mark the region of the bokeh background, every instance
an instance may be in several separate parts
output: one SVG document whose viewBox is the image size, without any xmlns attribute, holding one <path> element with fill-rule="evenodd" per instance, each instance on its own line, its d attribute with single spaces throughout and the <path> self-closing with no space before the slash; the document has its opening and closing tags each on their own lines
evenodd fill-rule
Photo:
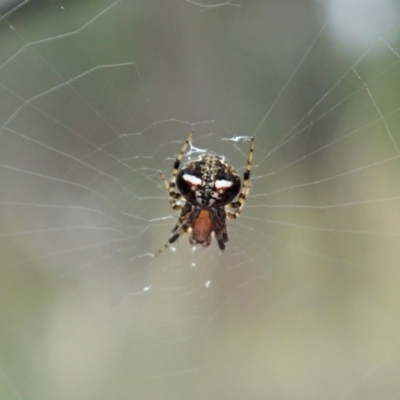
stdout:
<svg viewBox="0 0 400 400">
<path fill-rule="evenodd" d="M 394 1 L 201 1 L 61 1 L 1 2 L 0 37 L 0 399 L 245 399 L 394 399 L 399 397 L 400 341 L 400 168 L 400 74 L 399 3 Z M 229 221 L 227 250 L 221 255 L 214 241 L 208 249 L 193 249 L 184 235 L 173 248 L 154 258 L 153 253 L 165 243 L 176 220 L 157 170 L 170 176 L 174 159 L 191 129 L 197 133 L 185 161 L 208 151 L 225 155 L 242 176 L 251 137 L 255 137 L 253 187 L 240 219 Z"/>
</svg>

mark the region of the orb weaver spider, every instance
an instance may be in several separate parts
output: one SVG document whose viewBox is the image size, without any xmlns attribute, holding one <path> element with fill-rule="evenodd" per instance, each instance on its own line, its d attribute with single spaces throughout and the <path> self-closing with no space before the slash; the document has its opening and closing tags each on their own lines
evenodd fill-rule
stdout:
<svg viewBox="0 0 400 400">
<path fill-rule="evenodd" d="M 179 171 L 180 164 L 186 150 L 194 135 L 194 131 L 191 131 L 180 151 L 173 165 L 172 175 L 169 183 L 160 170 L 159 174 L 169 194 L 169 198 L 172 209 L 181 211 L 178 221 L 172 230 L 172 234 L 166 244 L 155 253 L 155 257 L 164 251 L 184 233 L 189 233 L 189 241 L 191 245 L 200 244 L 206 247 L 210 245 L 213 231 L 219 247 L 223 251 L 228 238 L 226 223 L 226 218 L 235 219 L 240 215 L 251 187 L 250 173 L 252 165 L 254 146 L 254 137 L 251 140 L 247 163 L 243 178 L 243 184 L 241 189 L 241 181 L 233 167 L 223 157 L 214 155 L 202 155 L 197 159 L 188 163 Z M 233 201 L 238 194 L 237 200 Z"/>
</svg>

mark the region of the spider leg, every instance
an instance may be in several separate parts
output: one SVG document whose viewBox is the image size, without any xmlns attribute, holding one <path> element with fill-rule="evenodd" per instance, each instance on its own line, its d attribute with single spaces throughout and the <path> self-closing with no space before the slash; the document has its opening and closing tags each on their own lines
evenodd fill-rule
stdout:
<svg viewBox="0 0 400 400">
<path fill-rule="evenodd" d="M 188 136 L 188 137 L 182 147 L 174 163 L 173 168 L 172 176 L 170 182 L 175 182 L 175 178 L 178 173 L 180 162 L 185 152 L 187 147 L 191 141 L 194 133 L 194 131 L 191 131 Z M 171 187 L 168 188 L 171 189 Z"/>
<path fill-rule="evenodd" d="M 211 210 L 210 215 L 216 240 L 221 251 L 225 250 L 225 244 L 228 240 L 226 225 L 226 215 L 225 210 L 222 206 L 216 210 Z"/>
<path fill-rule="evenodd" d="M 181 201 L 185 201 L 184 197 L 180 193 L 176 192 L 176 177 L 178 173 L 180 165 L 181 160 L 187 148 L 193 137 L 194 131 L 191 131 L 188 137 L 182 147 L 174 162 L 173 167 L 171 178 L 169 183 L 161 171 L 158 172 L 169 194 L 171 207 L 175 210 L 179 210 L 183 207 L 179 203 L 178 205 L 177 200 Z"/>
<path fill-rule="evenodd" d="M 226 242 L 230 239 L 228 237 L 226 224 L 225 222 L 223 229 L 222 230 L 222 237 L 224 242 Z"/>
<path fill-rule="evenodd" d="M 182 204 L 178 204 L 177 200 L 180 201 L 185 201 L 185 199 L 181 194 L 174 191 L 173 189 L 172 193 L 169 189 L 170 187 L 164 175 L 160 170 L 159 174 L 164 184 L 164 185 L 169 192 L 170 200 L 169 198 L 170 204 L 173 210 L 179 210 L 182 208 Z"/>
<path fill-rule="evenodd" d="M 236 219 L 240 214 L 243 208 L 245 202 L 250 191 L 252 185 L 252 181 L 250 179 L 250 173 L 252 166 L 253 155 L 254 149 L 254 138 L 252 138 L 251 141 L 246 168 L 244 174 L 243 181 L 243 185 L 237 201 L 229 203 L 226 207 L 234 210 L 234 212 L 227 212 L 228 218 L 232 219 Z"/>
<path fill-rule="evenodd" d="M 175 209 L 176 203 L 174 200 L 184 200 L 183 196 L 179 193 L 176 192 L 176 177 L 178 173 L 180 165 L 181 160 L 187 148 L 193 137 L 194 131 L 191 131 L 188 137 L 182 147 L 174 163 L 171 178 L 168 185 L 167 189 L 169 193 L 171 206 Z M 166 183 L 165 177 L 163 179 Z"/>
<path fill-rule="evenodd" d="M 238 201 L 229 203 L 226 207 L 234 210 L 234 212 L 230 211 L 227 210 L 226 214 L 228 218 L 233 219 L 234 219 L 238 218 L 243 208 L 245 201 L 246 200 L 249 193 L 252 185 L 252 181 L 250 180 L 249 180 L 247 185 L 247 190 L 245 193 L 242 189 L 242 192 L 239 197 Z"/>
<path fill-rule="evenodd" d="M 168 239 L 168 240 L 166 244 L 154 254 L 154 257 L 158 256 L 158 255 L 164 251 L 174 243 L 182 234 L 187 232 L 190 226 L 187 223 L 183 225 Z"/>
<path fill-rule="evenodd" d="M 166 244 L 159 250 L 153 255 L 156 256 L 163 252 L 165 250 L 183 234 L 188 232 L 188 230 L 192 228 L 194 222 L 200 213 L 200 209 L 192 211 L 192 208 L 190 204 L 188 206 L 186 203 L 184 207 L 178 220 L 183 222 L 181 226 L 175 227 L 173 230 L 173 234 L 168 240 Z M 189 206 L 191 211 L 187 211 Z M 186 212 L 186 214 L 182 213 Z"/>
<path fill-rule="evenodd" d="M 184 222 L 189 216 L 192 210 L 192 207 L 190 203 L 185 203 L 181 210 L 181 213 L 178 219 L 178 221 L 172 230 L 172 233 L 174 233 Z"/>
<path fill-rule="evenodd" d="M 173 230 L 173 234 L 168 240 L 166 244 L 159 250 L 153 255 L 156 256 L 163 252 L 165 250 L 180 237 L 183 233 L 187 233 L 189 229 L 191 229 L 193 222 L 193 220 L 197 217 L 198 213 L 186 213 L 185 216 L 182 215 L 185 210 L 183 208 L 182 211 L 179 221 L 181 220 L 184 221 L 180 227 L 179 226 L 174 228 Z M 186 221 L 185 219 L 186 216 Z"/>
</svg>

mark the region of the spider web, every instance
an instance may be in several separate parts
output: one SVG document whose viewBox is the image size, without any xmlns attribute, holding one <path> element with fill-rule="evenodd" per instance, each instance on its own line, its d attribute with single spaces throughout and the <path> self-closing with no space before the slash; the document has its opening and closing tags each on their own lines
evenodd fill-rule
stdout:
<svg viewBox="0 0 400 400">
<path fill-rule="evenodd" d="M 226 1 L 57 1 L 53 2 L 2 2 L 0 26 L 0 235 L 1 399 L 202 399 L 206 398 L 337 399 L 395 399 L 400 397 L 399 369 L 400 359 L 400 251 L 400 184 L 399 179 L 400 77 L 399 4 L 386 1 Z M 225 253 L 220 255 L 215 239 L 208 249 L 192 249 L 185 235 L 170 249 L 154 259 L 153 253 L 165 243 L 178 216 L 171 209 L 158 170 L 170 177 L 175 157 L 192 128 L 196 132 L 185 161 L 205 151 L 225 155 L 242 176 L 251 136 L 255 138 L 252 190 L 239 219 L 228 222 L 229 241 Z"/>
</svg>

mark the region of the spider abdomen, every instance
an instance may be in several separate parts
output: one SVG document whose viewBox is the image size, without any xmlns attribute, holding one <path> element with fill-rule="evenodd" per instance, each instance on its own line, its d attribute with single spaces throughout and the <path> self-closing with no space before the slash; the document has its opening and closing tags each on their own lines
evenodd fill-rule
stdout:
<svg viewBox="0 0 400 400">
<path fill-rule="evenodd" d="M 178 173 L 177 180 L 177 187 L 185 198 L 191 203 L 202 208 L 219 207 L 227 204 L 233 200 L 240 190 L 241 183 L 236 171 L 221 157 L 210 155 L 206 155 L 188 164 Z"/>
</svg>

